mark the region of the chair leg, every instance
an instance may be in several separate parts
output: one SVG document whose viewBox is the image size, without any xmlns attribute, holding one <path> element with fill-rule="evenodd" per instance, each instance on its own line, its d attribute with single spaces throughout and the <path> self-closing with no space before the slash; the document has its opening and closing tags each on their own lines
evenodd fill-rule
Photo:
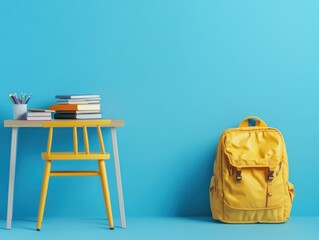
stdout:
<svg viewBox="0 0 319 240">
<path fill-rule="evenodd" d="M 47 193 L 49 181 L 51 168 L 51 160 L 47 160 L 46 163 L 45 167 L 43 180 L 41 194 L 38 213 L 37 227 L 37 231 L 40 231 L 42 223 L 44 212 L 45 205 Z"/>
<path fill-rule="evenodd" d="M 108 220 L 110 229 L 112 230 L 114 229 L 114 225 L 113 220 L 111 203 L 107 177 L 106 169 L 104 160 L 98 160 L 99 168 L 100 172 L 100 176 L 102 187 L 105 204 L 106 207 Z"/>
</svg>

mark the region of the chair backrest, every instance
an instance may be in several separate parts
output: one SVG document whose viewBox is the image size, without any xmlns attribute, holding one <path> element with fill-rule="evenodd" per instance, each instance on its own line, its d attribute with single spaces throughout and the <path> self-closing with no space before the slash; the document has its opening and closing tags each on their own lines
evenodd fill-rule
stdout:
<svg viewBox="0 0 319 240">
<path fill-rule="evenodd" d="M 103 138 L 101 129 L 101 125 L 107 125 L 111 123 L 111 120 L 68 120 L 64 121 L 51 121 L 43 123 L 42 126 L 45 128 L 49 128 L 49 131 L 47 147 L 47 154 L 50 155 L 51 151 L 53 135 L 53 129 L 56 128 L 73 128 L 73 135 L 74 155 L 78 154 L 78 143 L 77 128 L 83 128 L 83 134 L 85 150 L 85 153 L 89 155 L 90 153 L 89 144 L 89 140 L 88 136 L 87 127 L 96 127 L 97 129 L 99 142 L 102 154 L 105 154 L 105 150 Z"/>
</svg>

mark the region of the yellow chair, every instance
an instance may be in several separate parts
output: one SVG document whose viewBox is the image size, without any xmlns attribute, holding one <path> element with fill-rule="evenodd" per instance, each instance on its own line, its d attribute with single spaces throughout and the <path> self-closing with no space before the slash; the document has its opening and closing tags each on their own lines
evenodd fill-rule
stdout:
<svg viewBox="0 0 319 240">
<path fill-rule="evenodd" d="M 52 121 L 44 123 L 42 127 L 49 128 L 47 151 L 42 154 L 42 159 L 46 161 L 43 180 L 38 214 L 37 229 L 39 232 L 42 223 L 47 193 L 50 176 L 100 176 L 108 220 L 109 228 L 113 230 L 114 226 L 111 205 L 106 169 L 104 160 L 110 159 L 110 154 L 105 152 L 104 143 L 101 129 L 101 125 L 110 123 L 110 120 L 65 120 L 63 121 Z M 51 171 L 51 163 L 56 160 L 97 160 L 99 170 L 95 171 Z M 53 133 L 54 128 L 73 128 L 73 138 L 74 152 L 51 152 Z M 87 129 L 89 127 L 96 127 L 101 150 L 101 152 L 90 152 L 89 147 L 89 141 Z M 83 133 L 85 152 L 78 152 L 78 145 L 77 128 L 83 128 Z"/>
</svg>

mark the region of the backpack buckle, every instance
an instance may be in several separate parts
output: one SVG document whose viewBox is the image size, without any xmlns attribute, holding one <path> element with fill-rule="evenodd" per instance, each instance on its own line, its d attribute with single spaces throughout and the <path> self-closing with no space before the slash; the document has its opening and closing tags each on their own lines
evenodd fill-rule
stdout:
<svg viewBox="0 0 319 240">
<path fill-rule="evenodd" d="M 272 181 L 274 178 L 274 170 L 269 169 L 268 174 L 268 181 Z"/>
<path fill-rule="evenodd" d="M 241 169 L 237 169 L 236 174 L 236 179 L 237 181 L 241 181 L 242 179 L 242 175 L 241 174 L 242 170 Z"/>
</svg>

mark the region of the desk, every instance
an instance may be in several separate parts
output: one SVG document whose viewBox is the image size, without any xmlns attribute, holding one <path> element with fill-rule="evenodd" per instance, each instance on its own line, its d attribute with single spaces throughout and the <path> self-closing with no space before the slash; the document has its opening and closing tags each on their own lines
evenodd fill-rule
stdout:
<svg viewBox="0 0 319 240">
<path fill-rule="evenodd" d="M 11 229 L 12 218 L 13 206 L 14 184 L 15 176 L 16 156 L 17 148 L 18 132 L 19 128 L 41 128 L 43 123 L 48 121 L 38 121 L 16 120 L 4 120 L 4 127 L 12 128 L 11 148 L 10 159 L 9 185 L 8 192 L 7 218 L 7 224 L 6 228 Z M 124 126 L 124 120 L 111 120 L 110 124 L 103 125 L 100 127 L 106 127 L 111 129 L 111 132 L 114 164 L 115 168 L 118 194 L 119 208 L 120 208 L 121 224 L 122 228 L 126 227 L 124 204 L 120 168 L 118 149 L 117 139 L 116 132 L 116 127 L 120 127 Z M 64 120 L 51 120 L 54 121 L 66 121 Z"/>
</svg>

